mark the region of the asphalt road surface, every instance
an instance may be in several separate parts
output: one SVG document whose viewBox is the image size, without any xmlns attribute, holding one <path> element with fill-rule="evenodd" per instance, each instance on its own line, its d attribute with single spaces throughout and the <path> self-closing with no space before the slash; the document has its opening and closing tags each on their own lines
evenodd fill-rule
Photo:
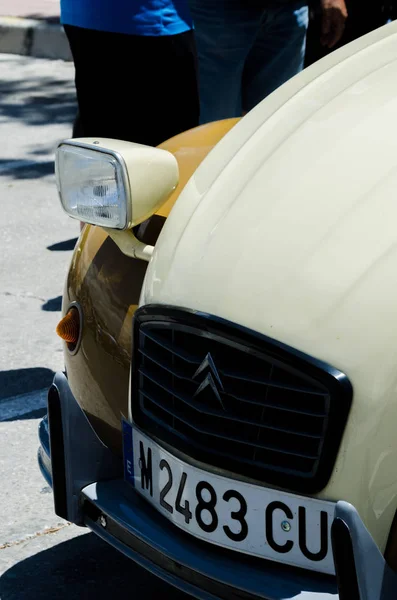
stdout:
<svg viewBox="0 0 397 600">
<path fill-rule="evenodd" d="M 78 223 L 68 218 L 60 208 L 53 177 L 53 153 L 57 143 L 70 135 L 75 106 L 72 64 L 59 61 L 50 61 L 0 54 L 0 375 L 0 600 L 41 600 L 141 598 L 147 599 L 165 597 L 180 600 L 188 598 L 166 585 L 106 545 L 85 529 L 78 528 L 59 519 L 53 512 L 52 494 L 36 466 L 38 422 L 45 411 L 46 391 L 55 371 L 63 368 L 61 343 L 53 332 L 60 316 L 62 290 L 66 272 L 79 230 Z"/>
</svg>

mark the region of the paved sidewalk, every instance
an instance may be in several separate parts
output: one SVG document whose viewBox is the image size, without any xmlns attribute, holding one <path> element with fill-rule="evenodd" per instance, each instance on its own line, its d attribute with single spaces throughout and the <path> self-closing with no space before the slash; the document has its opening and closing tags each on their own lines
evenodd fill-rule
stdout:
<svg viewBox="0 0 397 600">
<path fill-rule="evenodd" d="M 59 23 L 59 0 L 0 0 L 0 53 L 7 53 L 54 59 L 71 60 L 70 49 L 64 32 Z"/>
<path fill-rule="evenodd" d="M 60 0 L 0 0 L 0 17 L 6 16 L 9 17 L 16 17 L 59 22 L 60 4 Z"/>
</svg>

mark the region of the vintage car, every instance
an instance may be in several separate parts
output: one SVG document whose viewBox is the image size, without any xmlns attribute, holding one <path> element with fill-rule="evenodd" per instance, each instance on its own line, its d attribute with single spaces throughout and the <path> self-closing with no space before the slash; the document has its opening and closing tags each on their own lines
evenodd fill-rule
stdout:
<svg viewBox="0 0 397 600">
<path fill-rule="evenodd" d="M 182 134 L 155 148 L 105 138 L 64 140 L 57 150 L 56 176 L 62 206 L 69 215 L 86 223 L 76 246 L 66 280 L 59 334 L 64 340 L 65 373 L 57 373 L 49 391 L 48 415 L 40 425 L 39 465 L 54 490 L 55 513 L 76 524 L 83 525 L 152 572 L 198 598 L 250 598 L 316 600 L 331 598 L 378 600 L 396 595 L 397 537 L 397 127 L 397 26 L 395 22 L 359 39 L 308 68 L 273 93 L 244 118 L 205 125 Z"/>
</svg>

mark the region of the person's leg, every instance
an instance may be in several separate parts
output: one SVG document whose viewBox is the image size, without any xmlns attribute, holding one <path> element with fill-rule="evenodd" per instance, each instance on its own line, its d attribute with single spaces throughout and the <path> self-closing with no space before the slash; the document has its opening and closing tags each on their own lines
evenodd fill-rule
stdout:
<svg viewBox="0 0 397 600">
<path fill-rule="evenodd" d="M 311 0 L 313 3 L 307 38 L 306 49 L 305 66 L 310 66 L 311 64 L 344 45 L 366 34 L 379 27 L 385 25 L 390 18 L 396 18 L 397 14 L 393 16 L 393 2 L 397 8 L 397 0 L 345 0 L 348 14 L 345 30 L 339 42 L 331 49 L 322 46 L 320 41 L 321 35 L 322 14 L 319 0 Z"/>
<path fill-rule="evenodd" d="M 79 110 L 79 135 L 91 137 L 96 136 L 127 140 L 149 145 L 156 145 L 166 139 L 198 124 L 199 114 L 195 47 L 193 32 L 189 31 L 178 35 L 155 37 L 118 34 L 65 26 L 72 52 L 76 73 L 75 79 Z"/>
<path fill-rule="evenodd" d="M 79 111 L 77 109 L 77 112 L 73 126 L 72 135 L 73 138 L 84 137 L 84 131 L 82 127 L 80 115 Z"/>
<path fill-rule="evenodd" d="M 73 48 L 76 55 L 76 44 L 80 29 L 69 25 L 64 25 L 64 29 L 68 39 L 71 50 L 73 55 Z M 82 126 L 80 114 L 79 109 L 77 109 L 76 116 L 73 125 L 72 136 L 73 138 L 80 137 L 84 137 L 84 131 Z M 73 56 L 74 64 L 76 65 L 76 59 L 78 63 L 78 56 Z M 76 83 L 76 66 L 75 67 L 75 86 L 77 88 Z M 77 90 L 76 88 L 76 94 L 77 96 Z"/>
<path fill-rule="evenodd" d="M 177 134 L 199 125 L 199 106 L 197 76 L 197 59 L 193 31 L 188 31 L 174 36 L 149 37 L 141 38 L 139 53 L 133 57 L 128 70 L 129 80 L 126 84 L 129 119 L 127 125 L 128 139 L 141 143 L 156 145 Z"/>
<path fill-rule="evenodd" d="M 243 75 L 243 108 L 246 112 L 251 109 L 274 90 L 290 78 L 302 70 L 304 63 L 306 32 L 308 25 L 308 9 L 306 0 L 298 0 L 291 2 L 281 0 L 275 1 L 264 12 L 261 27 L 255 42 L 247 59 Z"/>
<path fill-rule="evenodd" d="M 200 108 L 199 103 L 198 74 L 198 65 L 196 44 L 193 30 L 173 36 L 164 36 L 160 40 L 161 47 L 159 51 L 161 58 L 160 65 L 157 53 L 152 56 L 153 68 L 158 67 L 157 82 L 151 77 L 152 87 L 151 98 L 154 99 L 154 110 L 158 118 L 158 130 L 155 134 L 158 139 L 159 143 L 175 135 L 199 125 Z"/>
<path fill-rule="evenodd" d="M 114 130 L 119 130 L 120 112 L 115 110 L 116 104 L 113 92 L 119 93 L 120 84 L 117 80 L 120 68 L 116 62 L 113 66 L 112 61 L 117 54 L 119 35 L 66 25 L 64 27 L 72 53 L 75 69 L 75 81 L 78 106 L 78 112 L 73 130 L 73 136 L 96 136 L 109 137 Z"/>
<path fill-rule="evenodd" d="M 391 2 L 389 5 L 390 0 L 347 0 L 346 2 L 348 13 L 348 17 L 346 24 L 345 33 L 340 43 L 337 47 L 356 39 L 387 23 L 388 18 L 390 18 L 390 10 Z"/>
<path fill-rule="evenodd" d="M 190 0 L 190 7 L 194 23 L 199 65 L 200 117 L 200 122 L 204 123 L 221 119 L 242 116 L 241 92 L 242 75 L 246 58 L 253 44 L 260 24 L 261 10 L 253 6 L 244 5 L 244 0 Z"/>
</svg>

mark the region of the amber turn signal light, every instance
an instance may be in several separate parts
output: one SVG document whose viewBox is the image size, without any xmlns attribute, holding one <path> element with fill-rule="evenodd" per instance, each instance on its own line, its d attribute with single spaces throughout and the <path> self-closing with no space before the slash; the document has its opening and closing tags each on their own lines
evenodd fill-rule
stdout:
<svg viewBox="0 0 397 600">
<path fill-rule="evenodd" d="M 57 335 L 63 339 L 69 346 L 75 346 L 78 341 L 80 333 L 80 317 L 79 312 L 76 308 L 72 307 L 57 325 L 56 330 Z"/>
</svg>

